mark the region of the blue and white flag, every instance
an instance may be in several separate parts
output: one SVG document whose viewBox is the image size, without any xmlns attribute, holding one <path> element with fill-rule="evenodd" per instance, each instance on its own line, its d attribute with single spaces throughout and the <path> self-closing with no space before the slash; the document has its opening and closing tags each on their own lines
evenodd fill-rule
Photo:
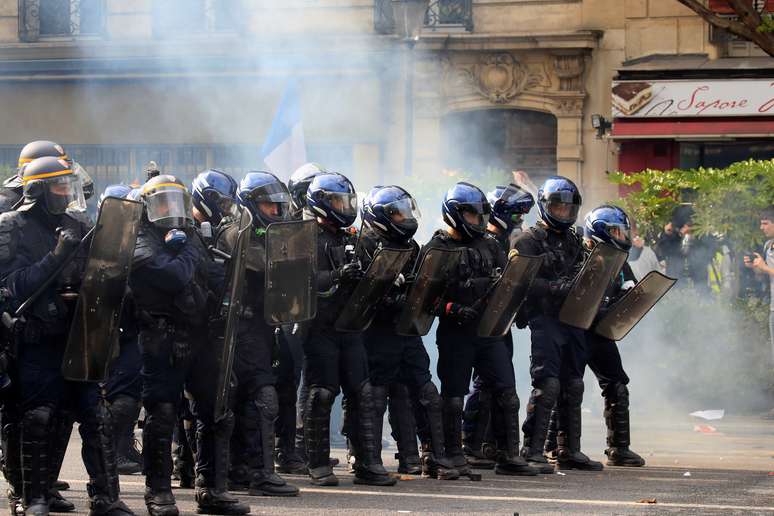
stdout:
<svg viewBox="0 0 774 516">
<path fill-rule="evenodd" d="M 301 112 L 301 106 L 297 81 L 291 81 L 287 86 L 273 120 L 272 125 L 261 150 L 262 157 L 269 170 L 286 180 L 299 167 L 307 162 Z"/>
</svg>

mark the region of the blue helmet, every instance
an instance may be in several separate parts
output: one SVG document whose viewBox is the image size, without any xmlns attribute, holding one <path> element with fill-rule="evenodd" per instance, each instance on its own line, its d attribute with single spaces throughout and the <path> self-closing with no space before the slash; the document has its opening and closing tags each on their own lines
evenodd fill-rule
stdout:
<svg viewBox="0 0 774 516">
<path fill-rule="evenodd" d="M 596 242 L 604 242 L 624 251 L 628 251 L 631 247 L 631 225 L 627 214 L 619 207 L 608 205 L 603 205 L 594 209 L 587 214 L 585 218 L 584 231 L 584 237 L 592 240 Z"/>
<path fill-rule="evenodd" d="M 126 198 L 132 192 L 132 188 L 130 186 L 122 184 L 114 184 L 106 187 L 102 194 L 101 194 L 97 205 L 99 209 L 104 199 L 108 197 L 121 198 L 121 199 Z"/>
<path fill-rule="evenodd" d="M 561 176 L 550 176 L 539 189 L 537 203 L 541 219 L 550 227 L 557 230 L 565 230 L 573 226 L 577 219 L 578 212 L 582 203 L 582 197 L 576 185 L 570 180 Z"/>
<path fill-rule="evenodd" d="M 464 182 L 458 182 L 446 192 L 442 205 L 442 210 L 444 222 L 459 232 L 464 239 L 473 239 L 484 235 L 491 210 L 491 207 L 485 195 L 477 186 Z"/>
<path fill-rule="evenodd" d="M 223 217 L 235 215 L 237 182 L 229 175 L 219 170 L 209 169 L 198 174 L 192 183 L 192 202 L 195 208 L 200 212 L 214 225 L 218 225 Z"/>
<path fill-rule="evenodd" d="M 239 203 L 244 207 L 249 210 L 257 227 L 266 227 L 271 223 L 289 220 L 290 216 L 290 195 L 285 184 L 272 173 L 264 171 L 253 171 L 247 173 L 239 185 L 237 196 Z"/>
<path fill-rule="evenodd" d="M 398 186 L 375 186 L 362 202 L 362 215 L 364 223 L 382 237 L 392 242 L 408 242 L 414 235 L 418 228 L 418 220 L 421 216 L 415 200 L 407 191 Z"/>
<path fill-rule="evenodd" d="M 306 196 L 309 185 L 317 175 L 330 173 L 322 165 L 315 163 L 306 163 L 297 169 L 291 176 L 288 182 L 288 188 L 291 198 L 291 206 L 294 217 L 300 217 L 301 213 L 306 206 Z"/>
<path fill-rule="evenodd" d="M 350 226 L 355 220 L 357 215 L 357 195 L 351 182 L 343 175 L 336 173 L 316 175 L 309 185 L 306 198 L 307 206 L 314 215 L 323 219 L 336 227 L 342 228 Z"/>
<path fill-rule="evenodd" d="M 139 188 L 132 188 L 128 194 L 126 196 L 127 199 L 131 200 L 140 201 L 141 199 L 142 189 L 138 187 Z"/>
<path fill-rule="evenodd" d="M 523 217 L 531 210 L 535 203 L 532 195 L 515 185 L 511 184 L 507 186 L 498 186 L 486 195 L 491 206 L 492 211 L 488 222 L 499 227 L 506 231 L 511 231 L 515 227 L 521 225 Z"/>
</svg>

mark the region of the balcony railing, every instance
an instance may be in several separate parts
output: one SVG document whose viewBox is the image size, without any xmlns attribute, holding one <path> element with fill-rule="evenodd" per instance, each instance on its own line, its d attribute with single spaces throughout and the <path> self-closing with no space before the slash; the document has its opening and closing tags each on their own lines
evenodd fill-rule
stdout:
<svg viewBox="0 0 774 516">
<path fill-rule="evenodd" d="M 429 5 L 425 17 L 425 30 L 436 31 L 450 31 L 461 30 L 472 32 L 473 28 L 472 0 L 432 0 Z M 394 21 L 391 0 L 375 0 L 374 26 L 376 33 L 389 34 L 394 33 Z"/>
</svg>

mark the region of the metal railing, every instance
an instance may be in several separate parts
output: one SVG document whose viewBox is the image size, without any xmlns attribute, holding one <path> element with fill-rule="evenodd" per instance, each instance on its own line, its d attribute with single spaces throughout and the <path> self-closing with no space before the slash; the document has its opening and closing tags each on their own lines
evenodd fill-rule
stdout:
<svg viewBox="0 0 774 516">
<path fill-rule="evenodd" d="M 425 15 L 425 29 L 433 31 L 454 30 L 463 30 L 473 32 L 473 0 L 431 0 Z M 391 0 L 375 0 L 374 7 L 374 28 L 377 33 L 390 34 L 394 32 L 394 20 Z"/>
</svg>

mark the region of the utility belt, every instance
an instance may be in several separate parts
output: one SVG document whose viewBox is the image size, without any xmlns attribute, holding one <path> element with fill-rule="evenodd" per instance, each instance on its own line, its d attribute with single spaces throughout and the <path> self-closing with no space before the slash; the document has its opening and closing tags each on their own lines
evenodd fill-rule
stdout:
<svg viewBox="0 0 774 516">
<path fill-rule="evenodd" d="M 158 356 L 168 353 L 171 366 L 177 366 L 185 364 L 191 356 L 191 345 L 189 333 L 185 327 L 177 324 L 169 314 L 153 313 L 143 310 L 138 310 L 137 314 L 141 333 L 150 333 L 150 337 L 142 340 L 144 352 Z"/>
</svg>

